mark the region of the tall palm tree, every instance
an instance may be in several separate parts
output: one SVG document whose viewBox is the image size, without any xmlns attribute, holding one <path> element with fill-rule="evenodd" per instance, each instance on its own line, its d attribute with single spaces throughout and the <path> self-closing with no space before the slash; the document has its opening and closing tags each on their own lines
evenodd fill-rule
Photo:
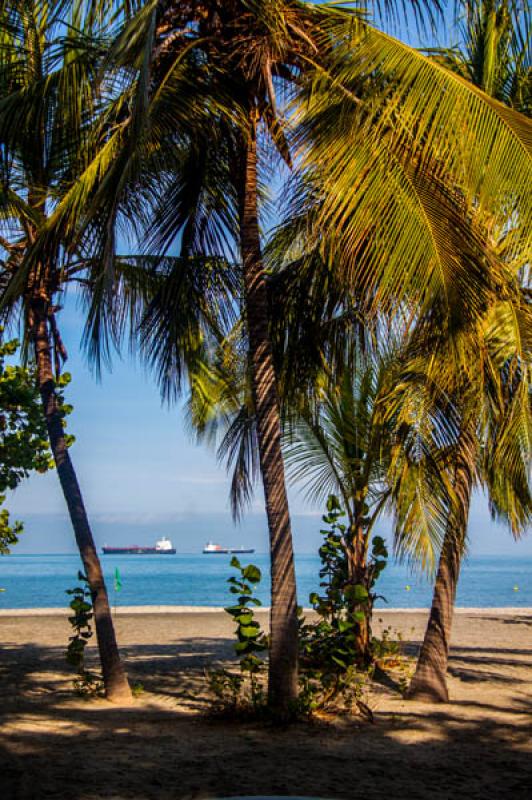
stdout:
<svg viewBox="0 0 532 800">
<path fill-rule="evenodd" d="M 450 449 L 449 479 L 453 487 L 455 500 L 450 511 L 441 551 L 428 624 L 409 694 L 411 698 L 445 702 L 449 699 L 446 678 L 454 604 L 461 563 L 467 545 L 467 530 L 472 492 L 478 482 L 487 488 L 493 514 L 507 523 L 515 537 L 529 525 L 532 514 L 532 493 L 529 478 L 532 426 L 532 417 L 529 399 L 531 318 L 526 299 L 513 296 L 513 300 L 498 300 L 475 331 L 460 332 L 452 336 L 454 353 L 435 336 L 431 343 L 431 361 L 423 377 L 438 383 L 455 408 L 457 432 Z"/>
<path fill-rule="evenodd" d="M 37 258 L 30 262 L 26 260 L 64 186 L 80 166 L 80 147 L 83 143 L 83 126 L 94 102 L 94 52 L 86 45 L 93 33 L 94 14 L 85 12 L 83 3 L 44 4 L 34 0 L 15 0 L 3 3 L 0 12 L 0 167 L 2 174 L 0 205 L 1 245 L 6 254 L 2 267 L 3 286 L 2 309 L 5 315 L 21 312 L 23 326 L 34 352 L 38 383 L 50 445 L 92 597 L 97 638 L 106 694 L 109 700 L 117 702 L 127 701 L 131 694 L 117 646 L 105 582 L 79 484 L 68 449 L 57 385 L 61 364 L 66 355 L 57 324 L 58 296 L 64 282 L 79 269 L 79 262 L 70 265 L 60 258 Z"/>
<path fill-rule="evenodd" d="M 486 378 L 479 387 L 478 378 L 484 373 L 478 353 L 470 352 L 469 356 L 477 368 L 469 384 L 454 387 L 462 413 L 456 451 L 453 481 L 459 502 L 450 516 L 440 558 L 430 615 L 415 673 L 409 691 L 410 698 L 445 702 L 449 699 L 446 678 L 454 604 L 461 563 L 466 546 L 467 529 L 472 490 L 477 477 L 488 486 L 493 513 L 507 522 L 513 534 L 518 535 L 530 521 L 532 497 L 529 481 L 531 419 L 529 403 L 530 318 L 525 298 L 510 308 L 498 303 L 484 322 L 484 347 L 489 355 L 487 375 L 500 377 L 496 387 Z M 458 4 L 463 16 L 464 52 L 441 51 L 437 54 L 448 66 L 466 77 L 492 96 L 530 116 L 531 104 L 530 19 L 528 9 L 510 0 L 477 0 Z M 498 401 L 493 401 L 487 406 L 492 412 L 483 422 L 479 414 L 486 401 L 481 392 L 487 388 L 498 394 Z M 508 248 L 511 261 L 511 227 L 508 223 L 500 236 L 502 258 Z M 527 259 L 526 248 L 524 253 L 513 253 L 515 272 Z M 497 225 L 489 232 L 497 240 Z M 483 442 L 482 433 L 488 436 Z"/>
<path fill-rule="evenodd" d="M 449 246 L 442 232 L 461 230 L 459 214 L 449 212 L 446 225 L 439 224 L 429 187 L 436 180 L 439 194 L 453 210 L 454 183 L 459 181 L 465 200 L 493 207 L 492 192 L 519 206 L 522 220 L 531 218 L 526 188 L 528 129 L 518 115 L 505 111 L 440 66 L 368 25 L 357 13 L 291 0 L 248 0 L 160 3 L 153 0 L 143 5 L 110 49 L 106 86 L 112 87 L 98 132 L 99 152 L 54 210 L 50 228 L 63 241 L 85 228 L 101 246 L 101 278 L 93 307 L 94 334 L 103 315 L 112 317 L 115 219 L 153 211 L 150 242 L 157 256 L 183 235 L 184 253 L 203 260 L 208 255 L 237 257 L 242 268 L 243 304 L 251 368 L 259 453 L 272 551 L 270 702 L 279 712 L 287 714 L 297 690 L 296 598 L 290 525 L 281 451 L 279 404 L 270 340 L 265 269 L 259 223 L 260 210 L 266 207 L 265 181 L 269 154 L 303 176 L 300 198 L 309 203 L 318 195 L 321 209 L 310 239 L 330 263 L 336 251 L 342 251 L 346 288 L 357 272 L 367 275 L 363 288 L 376 300 L 400 303 L 409 292 L 424 300 L 441 285 L 442 270 L 450 282 L 470 266 L 459 254 L 463 238 L 457 235 Z M 180 308 L 158 301 L 147 316 L 148 329 L 171 333 Z M 180 361 L 171 338 L 167 345 L 154 344 L 150 352 L 165 381 L 170 366 Z M 383 246 L 393 257 L 385 264 L 375 255 Z M 367 75 L 376 77 L 376 92 L 368 84 Z M 421 171 L 427 179 L 420 187 L 417 178 Z"/>
</svg>

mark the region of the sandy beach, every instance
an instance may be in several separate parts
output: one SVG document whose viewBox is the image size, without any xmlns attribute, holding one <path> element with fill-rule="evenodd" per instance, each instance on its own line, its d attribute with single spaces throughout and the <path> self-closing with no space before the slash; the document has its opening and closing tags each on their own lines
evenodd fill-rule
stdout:
<svg viewBox="0 0 532 800">
<path fill-rule="evenodd" d="M 123 608 L 116 618 L 117 633 L 131 680 L 144 688 L 131 707 L 118 708 L 102 700 L 83 701 L 72 692 L 72 674 L 63 657 L 70 630 L 65 613 L 3 612 L 0 616 L 0 795 L 3 800 L 65 800 L 202 798 L 248 794 L 305 795 L 328 798 L 511 798 L 521 800 L 529 797 L 532 776 L 532 609 L 479 609 L 457 613 L 454 627 L 449 681 L 452 703 L 442 706 L 403 701 L 395 676 L 370 688 L 367 700 L 376 718 L 373 725 L 357 717 L 318 720 L 279 731 L 257 723 L 230 723 L 207 716 L 204 670 L 232 661 L 231 621 L 221 612 L 200 610 L 131 613 Z M 375 631 L 388 627 L 403 634 L 406 654 L 414 657 L 425 627 L 426 612 L 377 612 Z M 89 666 L 94 664 L 94 646 L 90 647 Z"/>
</svg>

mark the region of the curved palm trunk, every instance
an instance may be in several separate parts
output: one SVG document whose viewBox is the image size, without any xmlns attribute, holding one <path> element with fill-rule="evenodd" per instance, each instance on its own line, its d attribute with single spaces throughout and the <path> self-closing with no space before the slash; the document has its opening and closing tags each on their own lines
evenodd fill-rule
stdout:
<svg viewBox="0 0 532 800">
<path fill-rule="evenodd" d="M 446 680 L 454 606 L 462 556 L 464 551 L 474 471 L 473 460 L 462 454 L 456 468 L 454 486 L 459 504 L 457 511 L 453 513 L 448 523 L 443 543 L 428 624 L 414 675 L 407 694 L 410 699 L 417 699 L 432 702 L 448 702 L 449 698 Z"/>
<path fill-rule="evenodd" d="M 131 699 L 131 692 L 119 654 L 103 575 L 76 475 L 67 449 L 61 416 L 58 407 L 52 364 L 52 356 L 47 314 L 48 303 L 40 299 L 31 305 L 31 326 L 36 358 L 39 387 L 50 443 L 62 489 L 68 508 L 77 543 L 91 592 L 98 646 L 106 695 L 111 702 L 124 702 Z"/>
<path fill-rule="evenodd" d="M 271 557 L 271 607 L 270 628 L 271 638 L 269 668 L 269 707 L 279 716 L 286 717 L 291 714 L 298 691 L 298 635 L 296 585 L 291 530 L 281 445 L 280 413 L 269 333 L 267 295 L 261 251 L 257 207 L 257 158 L 254 124 L 245 149 L 245 161 L 241 216 L 241 248 L 243 264 L 247 321 L 257 423 L 259 453 L 270 539 Z"/>
</svg>

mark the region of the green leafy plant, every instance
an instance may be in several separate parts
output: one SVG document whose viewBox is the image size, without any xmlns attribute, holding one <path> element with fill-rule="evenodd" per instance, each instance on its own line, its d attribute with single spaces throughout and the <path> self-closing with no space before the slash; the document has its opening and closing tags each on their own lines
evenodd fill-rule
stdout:
<svg viewBox="0 0 532 800">
<path fill-rule="evenodd" d="M 85 665 L 85 649 L 89 640 L 93 635 L 92 625 L 93 613 L 93 605 L 87 578 L 82 572 L 78 570 L 78 579 L 81 585 L 66 590 L 66 594 L 72 597 L 69 604 L 73 614 L 68 618 L 73 630 L 73 635 L 69 637 L 69 643 L 65 654 L 67 662 L 77 669 L 78 676 L 74 681 L 74 686 L 77 693 L 84 697 L 90 697 L 100 693 L 103 688 L 103 682 L 100 677 L 86 670 Z"/>
<path fill-rule="evenodd" d="M 330 707 L 352 711 L 356 707 L 368 716 L 372 716 L 362 698 L 374 665 L 367 664 L 360 647 L 360 628 L 366 625 L 377 595 L 372 591 L 385 566 L 388 554 L 383 538 L 378 536 L 373 537 L 371 555 L 365 570 L 367 581 L 363 583 L 355 582 L 350 568 L 349 550 L 346 544 L 349 528 L 341 521 L 344 513 L 337 498 L 331 494 L 327 501 L 327 514 L 321 518 L 328 527 L 320 530 L 325 539 L 319 550 L 321 562 L 320 576 L 322 593 L 310 593 L 309 600 L 319 619 L 309 623 L 300 614 L 300 659 L 302 668 L 300 701 L 303 709 L 309 712 Z"/>
<path fill-rule="evenodd" d="M 4 555 L 10 553 L 10 548 L 18 542 L 19 536 L 23 531 L 23 523 L 17 520 L 13 523 L 11 523 L 9 510 L 3 508 L 0 512 L 0 554 Z M 0 506 L 4 503 L 6 498 L 5 495 L 0 495 Z"/>
<path fill-rule="evenodd" d="M 389 626 L 383 629 L 380 638 L 374 637 L 372 643 L 374 662 L 376 666 L 395 676 L 401 694 L 406 695 L 408 689 L 415 670 L 416 659 L 408 656 L 405 647 L 404 638 L 402 632 Z"/>
<path fill-rule="evenodd" d="M 44 473 L 53 466 L 41 404 L 36 382 L 35 370 L 33 366 L 25 367 L 18 364 L 6 363 L 6 360 L 16 356 L 20 346 L 18 340 L 2 341 L 3 329 L 0 325 L 0 507 L 5 503 L 7 491 L 16 489 L 18 485 L 34 471 Z M 23 523 L 19 521 L 11 522 L 9 511 L 3 508 L 0 512 L 0 554 L 7 554 L 12 546 L 16 544 L 23 529 Z M 72 409 L 63 404 L 62 412 L 65 417 Z M 63 386 L 68 382 L 68 376 L 65 376 Z"/>
<path fill-rule="evenodd" d="M 244 679 L 244 675 L 233 673 L 225 669 L 211 670 L 206 673 L 208 688 L 212 698 L 214 712 L 230 716 L 236 716 L 245 704 L 242 697 L 242 690 Z"/>
<path fill-rule="evenodd" d="M 234 674 L 227 670 L 217 670 L 208 674 L 209 688 L 214 697 L 217 710 L 227 712 L 243 712 L 250 711 L 255 714 L 265 708 L 266 698 L 261 678 L 264 671 L 264 661 L 256 654 L 268 650 L 268 640 L 259 623 L 254 618 L 254 610 L 262 605 L 260 600 L 253 596 L 254 589 L 261 581 L 261 570 L 253 564 L 242 566 L 237 558 L 233 557 L 230 565 L 237 570 L 239 575 L 228 578 L 229 590 L 235 597 L 236 602 L 225 610 L 237 624 L 235 634 L 237 640 L 234 645 L 235 652 L 239 658 L 240 674 Z"/>
</svg>

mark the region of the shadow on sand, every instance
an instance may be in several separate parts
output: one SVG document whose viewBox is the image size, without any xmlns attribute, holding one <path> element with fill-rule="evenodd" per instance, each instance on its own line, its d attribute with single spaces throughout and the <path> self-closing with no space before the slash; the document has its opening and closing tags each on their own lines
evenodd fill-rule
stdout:
<svg viewBox="0 0 532 800">
<path fill-rule="evenodd" d="M 532 701 L 519 692 L 519 700 L 500 717 L 498 706 L 483 701 L 481 692 L 475 699 L 437 707 L 397 700 L 395 711 L 376 711 L 377 723 L 373 726 L 356 719 L 298 724 L 283 730 L 255 724 L 229 723 L 205 717 L 203 670 L 231 659 L 231 643 L 226 640 L 205 638 L 178 641 L 169 645 L 123 647 L 131 680 L 142 683 L 145 691 L 131 708 L 115 708 L 103 701 L 83 703 L 74 699 L 62 649 L 32 645 L 0 648 L 0 722 L 4 731 L 0 740 L 1 800 L 100 800 L 163 800 L 251 794 L 305 795 L 317 797 L 405 800 L 447 798 L 526 800 L 532 780 L 531 731 L 523 715 L 532 714 Z M 485 672 L 478 672 L 478 660 L 484 661 L 483 651 L 456 648 L 452 668 L 482 680 Z M 504 666 L 515 663 L 532 651 L 484 651 L 494 675 L 507 682 Z"/>
</svg>

